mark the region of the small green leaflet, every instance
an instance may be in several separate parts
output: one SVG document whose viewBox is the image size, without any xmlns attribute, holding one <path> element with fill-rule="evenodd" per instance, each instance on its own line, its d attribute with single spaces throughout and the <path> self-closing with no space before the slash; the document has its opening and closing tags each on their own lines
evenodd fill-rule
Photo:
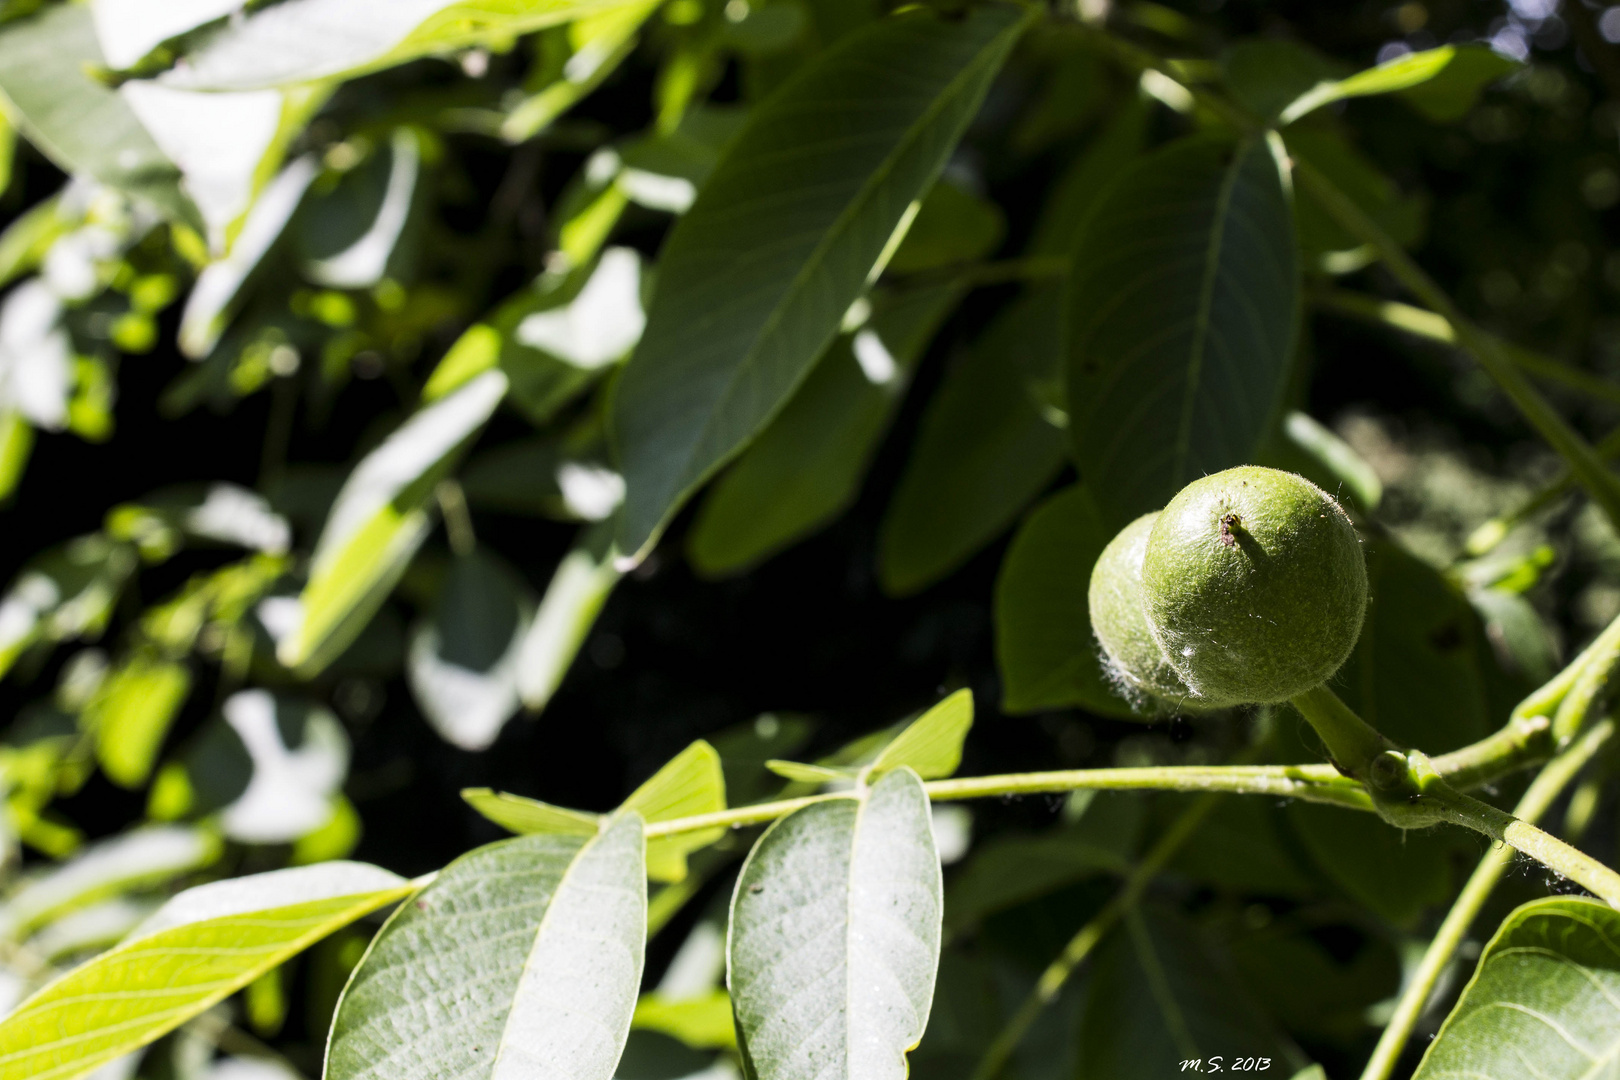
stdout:
<svg viewBox="0 0 1620 1080">
<path fill-rule="evenodd" d="M 1012 45 L 1034 13 L 995 3 L 947 21 L 928 11 L 914 10 L 869 24 L 811 62 L 752 114 L 666 242 L 645 335 L 616 388 L 612 425 L 628 492 L 617 539 L 626 555 L 642 556 L 690 493 L 751 440 L 787 402 L 835 335 L 851 304 L 862 295 L 897 229 L 942 167 Z"/>
<path fill-rule="evenodd" d="M 839 781 L 852 781 L 855 777 L 858 770 L 829 767 L 810 763 L 804 763 L 780 759 L 769 759 L 763 764 L 771 773 L 793 782 L 819 785 Z"/>
<path fill-rule="evenodd" d="M 621 812 L 634 812 L 649 824 L 725 810 L 725 784 L 719 756 L 708 742 L 698 739 L 635 790 L 620 807 Z M 487 789 L 466 789 L 461 795 L 474 809 L 493 822 L 518 833 L 556 833 L 568 835 L 589 835 L 596 830 L 603 817 Z M 725 833 L 722 828 L 711 828 L 656 838 L 647 845 L 647 875 L 655 881 L 682 881 L 686 875 L 686 855 L 712 843 Z"/>
<path fill-rule="evenodd" d="M 70 1080 L 150 1042 L 202 1012 L 337 929 L 410 893 L 414 886 L 386 870 L 360 863 L 328 863 L 215 882 L 182 892 L 138 927 L 125 942 L 50 983 L 0 1022 L 0 1080 Z"/>
<path fill-rule="evenodd" d="M 1406 54 L 1338 81 L 1321 82 L 1280 111 L 1279 124 L 1286 125 L 1326 104 L 1349 98 L 1407 91 L 1415 106 L 1435 120 L 1452 120 L 1465 113 L 1484 86 L 1517 69 L 1521 65 L 1479 44 L 1451 45 Z"/>
<path fill-rule="evenodd" d="M 642 819 L 633 812 L 615 816 L 597 836 L 541 833 L 489 844 L 454 861 L 410 903 L 402 906 L 374 941 L 340 1000 L 327 1052 L 325 1080 L 422 1080 L 429 1077 L 499 1080 L 561 1075 L 577 1080 L 611 1080 L 628 1036 L 642 972 L 647 913 Z"/>
<path fill-rule="evenodd" d="M 1525 904 L 1510 914 L 1489 942 L 1467 987 L 1418 1067 L 1413 1080 L 1437 1080 L 1465 1076 L 1485 1080 L 1591 1080 L 1613 1076 L 1620 1067 L 1620 913 L 1599 901 L 1584 898 L 1552 897 Z"/>
<path fill-rule="evenodd" d="M 0 90 L 13 108 L 22 132 L 67 173 L 86 173 L 99 181 L 143 199 L 172 218 L 202 228 L 202 218 L 192 201 L 179 189 L 180 170 L 162 151 L 122 95 L 92 78 L 85 68 L 104 64 L 88 4 L 53 5 L 28 18 L 13 21 L 0 28 Z"/>
<path fill-rule="evenodd" d="M 922 1038 L 931 1005 L 940 949 L 943 888 L 926 794 L 916 773 L 901 767 L 852 797 L 812 804 L 780 820 L 763 835 L 741 870 L 732 902 L 727 976 L 748 1074 L 761 1080 L 900 1080 L 907 1075 L 906 1053 Z"/>
<path fill-rule="evenodd" d="M 127 788 L 139 788 L 148 779 L 165 735 L 189 693 L 192 678 L 185 664 L 138 652 L 109 676 L 85 710 L 83 721 L 96 738 L 97 757 L 104 772 L 113 782 Z"/>
<path fill-rule="evenodd" d="M 1070 429 L 1078 469 L 1111 532 L 1145 511 L 1161 508 L 1184 484 L 1201 475 L 1247 462 L 1276 418 L 1293 351 L 1300 285 L 1292 213 L 1275 146 L 1259 138 L 1238 143 L 1195 135 L 1167 145 L 1120 174 L 1085 230 L 1070 288 L 1068 378 Z"/>
<path fill-rule="evenodd" d="M 159 83 L 193 91 L 249 90 L 359 75 L 420 57 L 483 44 L 509 42 L 519 35 L 615 6 L 613 0 L 333 0 L 288 0 L 223 19 L 174 42 L 184 61 L 159 75 Z"/>
<path fill-rule="evenodd" d="M 884 774 L 903 767 L 909 768 L 924 780 L 950 777 L 960 765 L 963 745 L 974 718 L 972 690 L 961 689 L 948 696 L 909 725 L 881 751 L 868 770 L 869 781 L 875 781 Z"/>
<path fill-rule="evenodd" d="M 429 523 L 427 503 L 435 486 L 501 401 L 509 383 L 500 371 L 485 371 L 418 411 L 355 468 L 336 499 L 314 553 L 310 577 L 301 598 L 302 621 L 277 644 L 279 662 L 306 675 L 320 671 L 352 641 L 386 597 L 427 534 Z"/>
</svg>

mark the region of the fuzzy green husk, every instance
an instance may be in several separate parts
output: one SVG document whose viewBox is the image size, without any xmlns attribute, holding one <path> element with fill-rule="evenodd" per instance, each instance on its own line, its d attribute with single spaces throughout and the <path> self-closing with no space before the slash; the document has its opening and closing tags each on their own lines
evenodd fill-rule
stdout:
<svg viewBox="0 0 1620 1080">
<path fill-rule="evenodd" d="M 1361 545 L 1350 519 L 1332 497 L 1301 476 L 1247 465 L 1206 477 L 1185 487 L 1162 512 L 1150 530 L 1143 562 L 1144 610 L 1151 634 L 1180 678 L 1202 699 L 1278 703 L 1325 683 L 1347 659 L 1359 636 L 1367 602 L 1367 577 Z M 1223 517 L 1235 513 L 1239 521 L 1225 529 L 1233 543 L 1223 541 Z"/>
<path fill-rule="evenodd" d="M 1093 630 L 1103 651 L 1106 669 L 1112 686 L 1139 712 L 1162 713 L 1206 710 L 1219 704 L 1197 699 L 1177 675 L 1152 636 L 1143 609 L 1142 566 L 1149 533 L 1158 512 L 1143 515 L 1121 530 L 1106 546 L 1096 562 L 1090 580 L 1088 601 Z"/>
</svg>

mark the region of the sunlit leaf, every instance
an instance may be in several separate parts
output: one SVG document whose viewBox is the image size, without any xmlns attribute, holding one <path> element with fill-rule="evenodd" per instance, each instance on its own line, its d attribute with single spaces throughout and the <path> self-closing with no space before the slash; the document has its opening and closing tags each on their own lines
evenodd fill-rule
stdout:
<svg viewBox="0 0 1620 1080">
<path fill-rule="evenodd" d="M 600 815 L 554 806 L 540 801 L 484 788 L 472 788 L 461 791 L 462 798 L 487 819 L 517 834 L 555 833 L 583 836 L 595 835 L 599 827 Z"/>
<path fill-rule="evenodd" d="M 1160 149 L 1119 176 L 1085 233 L 1070 293 L 1068 387 L 1070 431 L 1078 465 L 1110 531 L 1163 504 L 1186 483 L 1206 473 L 1248 462 L 1277 410 L 1293 352 L 1299 285 L 1291 209 L 1272 147 L 1260 139 L 1235 144 L 1214 137 L 1194 136 Z"/>
<path fill-rule="evenodd" d="M 476 551 L 456 558 L 448 571 L 432 613 L 413 633 L 407 657 L 407 674 L 414 697 L 428 722 L 450 743 L 470 752 L 487 749 L 519 707 L 519 654 L 533 606 L 522 583 L 512 572 L 488 555 Z"/>
<path fill-rule="evenodd" d="M 339 289 L 370 288 L 397 269 L 404 236 L 418 192 L 422 169 L 421 137 L 409 127 L 396 128 L 386 144 L 361 165 L 347 173 L 336 187 L 311 197 L 298 215 L 297 238 L 305 276 L 315 283 Z"/>
<path fill-rule="evenodd" d="M 196 1016 L 333 931 L 407 895 L 413 886 L 381 868 L 355 863 L 331 863 L 318 866 L 277 871 L 203 885 L 180 894 L 136 929 L 127 941 L 50 983 L 0 1022 L 0 1080 L 70 1080 L 150 1042 Z"/>
<path fill-rule="evenodd" d="M 485 43 L 507 41 L 522 34 L 614 6 L 613 0 L 553 0 L 540 4 L 510 0 L 289 0 L 221 21 L 199 31 L 185 43 L 183 64 L 161 74 L 160 82 L 182 88 L 214 91 L 256 89 L 359 74 L 427 55 Z"/>
<path fill-rule="evenodd" d="M 45 280 L 35 278 L 21 283 L 0 302 L 0 406 L 38 427 L 54 431 L 67 427 L 70 420 L 74 361 L 72 344 L 63 320 L 62 300 Z"/>
<path fill-rule="evenodd" d="M 1013 302 L 950 370 L 928 406 L 910 456 L 881 525 L 878 556 L 879 579 L 886 591 L 896 595 L 912 594 L 946 576 L 1004 530 L 1053 479 L 1064 461 L 1064 435 L 1045 418 L 1028 384 L 1032 371 L 1059 367 L 1054 358 L 1061 353 L 1061 296 L 1049 289 Z"/>
<path fill-rule="evenodd" d="M 702 503 L 687 540 L 688 557 L 702 574 L 714 576 L 742 571 L 827 524 L 854 503 L 874 452 L 932 335 L 961 293 L 955 286 L 939 286 L 882 298 L 882 306 L 866 325 L 832 344 L 790 401 L 714 485 Z"/>
<path fill-rule="evenodd" d="M 200 226 L 203 222 L 194 204 L 179 189 L 180 172 L 137 118 L 136 112 L 121 94 L 93 78 L 88 69 L 105 66 L 88 4 L 50 5 L 29 18 L 8 22 L 0 31 L 0 90 L 15 109 L 22 132 L 65 171 L 87 173 L 102 182 L 135 195 L 174 218 Z"/>
<path fill-rule="evenodd" d="M 1090 624 L 1088 594 L 1092 566 L 1112 536 L 1101 520 L 1101 513 L 1084 487 L 1077 485 L 1058 491 L 1029 514 L 1009 546 L 997 579 L 995 598 L 996 657 L 1003 687 L 1002 709 L 1015 714 L 1078 705 L 1104 716 L 1126 719 L 1138 716 L 1109 685 Z"/>
<path fill-rule="evenodd" d="M 726 808 L 725 784 L 719 756 L 707 742 L 698 740 L 679 754 L 633 792 L 620 809 L 638 812 L 649 824 L 720 811 Z M 647 875 L 656 881 L 680 881 L 687 875 L 686 858 L 688 853 L 713 843 L 725 833 L 723 828 L 713 828 L 657 838 L 647 843 Z"/>
<path fill-rule="evenodd" d="M 793 393 L 835 335 L 850 304 L 860 296 L 900 221 L 937 174 L 1026 20 L 1012 7 L 985 6 L 951 22 L 924 11 L 911 11 L 858 31 L 807 66 L 766 103 L 757 108 L 665 245 L 647 332 L 616 390 L 613 427 L 628 489 L 618 542 L 625 553 L 641 555 L 690 493 L 762 429 Z"/>
<path fill-rule="evenodd" d="M 211 863 L 221 851 L 217 838 L 203 830 L 176 826 L 145 827 L 96 844 L 67 862 L 25 882 L 0 903 L 0 935 L 17 940 L 50 921 L 97 902 L 126 893 L 159 885 Z"/>
<path fill-rule="evenodd" d="M 544 1075 L 552 1069 L 579 1080 L 612 1080 L 628 1034 L 642 972 L 647 907 L 641 818 L 632 813 L 619 816 L 593 837 L 540 834 L 485 845 L 452 863 L 381 931 L 344 993 L 331 1034 L 325 1072 L 327 1080 L 396 1076 L 518 1077 Z"/>
<path fill-rule="evenodd" d="M 556 692 L 607 599 L 623 574 L 614 563 L 618 552 L 612 540 L 616 525 L 611 517 L 584 530 L 554 572 L 519 650 L 518 690 L 525 707 L 535 712 L 543 708 Z"/>
<path fill-rule="evenodd" d="M 868 775 L 873 780 L 895 769 L 908 767 L 924 780 L 950 777 L 960 765 L 963 745 L 974 718 L 972 690 L 962 689 L 948 696 L 910 724 L 882 750 L 870 767 Z"/>
<path fill-rule="evenodd" d="M 1286 125 L 1324 105 L 1348 98 L 1410 91 L 1414 105 L 1434 119 L 1448 120 L 1463 116 L 1485 85 L 1517 69 L 1519 64 L 1481 44 L 1448 45 L 1405 54 L 1340 80 L 1319 83 L 1281 111 L 1279 121 Z"/>
<path fill-rule="evenodd" d="M 98 760 L 109 779 L 124 787 L 141 787 L 150 774 L 164 738 L 190 690 L 191 674 L 185 664 L 138 653 L 110 675 L 85 710 L 84 723 L 95 736 Z"/>
<path fill-rule="evenodd" d="M 223 704 L 223 720 L 249 758 L 249 778 L 240 793 L 223 808 L 220 820 L 226 835 L 246 843 L 285 843 L 297 840 L 325 826 L 332 820 L 349 763 L 349 741 L 338 719 L 326 709 L 276 697 L 264 690 L 248 690 L 234 694 Z M 213 782 L 215 777 L 198 778 L 199 782 Z"/>
<path fill-rule="evenodd" d="M 388 594 L 425 537 L 429 524 L 427 504 L 436 483 L 452 468 L 463 447 L 491 415 L 507 389 L 507 379 L 498 371 L 485 371 L 441 399 L 425 406 L 362 460 L 349 477 L 331 509 L 314 554 L 310 577 L 301 598 L 301 620 L 278 644 L 277 656 L 284 665 L 311 673 L 324 667 L 353 640 Z"/>
<path fill-rule="evenodd" d="M 765 766 L 771 773 L 793 782 L 808 783 L 819 785 L 831 782 L 852 780 L 855 775 L 854 770 L 835 768 L 814 764 L 797 762 L 779 759 L 771 759 L 764 762 Z"/>
<path fill-rule="evenodd" d="M 726 990 L 715 988 L 707 992 L 693 997 L 672 1000 L 658 992 L 643 995 L 637 1002 L 632 1024 L 635 1029 L 657 1031 L 675 1038 L 693 1048 L 728 1049 L 737 1046 L 731 1003 Z"/>
<path fill-rule="evenodd" d="M 645 1 L 641 3 L 629 3 L 577 19 L 568 26 L 550 31 L 566 40 L 569 51 L 551 82 L 510 110 L 500 129 L 501 136 L 511 142 L 520 142 L 536 136 L 597 86 L 618 67 L 634 48 L 638 31 L 659 4 Z"/>
<path fill-rule="evenodd" d="M 814 1077 L 860 1080 L 902 1080 L 907 1074 L 906 1051 L 915 1046 L 926 1028 L 939 958 L 943 891 L 926 796 L 916 773 L 900 768 L 853 797 L 812 804 L 775 823 L 760 840 L 740 873 L 732 903 L 728 975 L 741 1045 L 751 1074 L 762 1080 L 797 1080 Z"/>
<path fill-rule="evenodd" d="M 1414 1080 L 1466 1076 L 1489 1080 L 1583 1080 L 1610 1075 L 1620 1058 L 1620 913 L 1597 900 L 1553 896 L 1517 908 L 1502 923 L 1480 957 L 1474 975 L 1414 1074 Z"/>
</svg>

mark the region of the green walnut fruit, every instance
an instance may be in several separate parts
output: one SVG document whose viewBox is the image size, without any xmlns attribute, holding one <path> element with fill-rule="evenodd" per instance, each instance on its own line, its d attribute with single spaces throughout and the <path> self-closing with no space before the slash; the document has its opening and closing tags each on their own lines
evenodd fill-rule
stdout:
<svg viewBox="0 0 1620 1080">
<path fill-rule="evenodd" d="M 1332 676 L 1349 656 L 1359 636 L 1367 600 L 1367 577 L 1361 545 L 1350 519 L 1332 497 L 1299 475 L 1249 465 L 1202 478 L 1185 487 L 1158 516 L 1149 533 L 1142 567 L 1144 612 L 1153 637 L 1180 678 L 1201 699 L 1246 702 L 1279 702 L 1318 686 Z"/>
<path fill-rule="evenodd" d="M 1227 703 L 1198 700 L 1174 670 L 1149 630 L 1143 604 L 1142 565 L 1150 531 L 1159 513 L 1146 514 L 1126 526 L 1106 546 L 1094 566 L 1089 585 L 1088 601 L 1093 630 L 1103 651 L 1106 670 L 1113 686 L 1141 712 L 1187 711 L 1190 703 L 1199 712 Z"/>
</svg>

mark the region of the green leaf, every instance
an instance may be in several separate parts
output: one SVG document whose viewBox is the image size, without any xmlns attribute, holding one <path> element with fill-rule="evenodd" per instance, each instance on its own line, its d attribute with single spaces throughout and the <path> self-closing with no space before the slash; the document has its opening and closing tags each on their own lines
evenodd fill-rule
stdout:
<svg viewBox="0 0 1620 1080">
<path fill-rule="evenodd" d="M 406 659 L 406 672 L 412 693 L 425 718 L 446 741 L 466 751 L 482 751 L 492 745 L 506 723 L 519 710 L 518 673 L 521 647 L 533 607 L 520 578 L 505 565 L 479 550 L 456 558 L 445 577 L 430 618 L 423 621 L 413 633 Z"/>
<path fill-rule="evenodd" d="M 1373 816 L 1329 806 L 1299 802 L 1289 805 L 1285 813 L 1316 867 L 1346 895 L 1400 928 L 1412 929 L 1429 908 L 1446 902 L 1452 895 L 1456 856 L 1472 853 L 1476 860 L 1482 846 L 1471 834 L 1445 828 L 1403 832 Z"/>
<path fill-rule="evenodd" d="M 902 241 L 887 265 L 887 272 L 902 275 L 937 269 L 978 259 L 992 254 L 1001 243 L 1006 231 L 1005 217 L 996 205 L 942 178 L 929 190 Z"/>
<path fill-rule="evenodd" d="M 766 769 L 776 775 L 793 782 L 821 785 L 826 783 L 852 780 L 858 771 L 771 758 L 764 763 Z"/>
<path fill-rule="evenodd" d="M 887 745 L 869 767 L 868 778 L 872 781 L 895 769 L 908 767 L 924 780 L 948 777 L 954 774 L 961 762 L 963 744 L 974 719 L 973 695 L 970 689 L 961 689 L 942 700 L 909 725 Z"/>
<path fill-rule="evenodd" d="M 1358 645 L 1331 685 L 1370 724 L 1400 744 L 1433 754 L 1450 751 L 1486 735 L 1497 726 L 1490 690 L 1504 679 L 1477 612 L 1454 585 L 1391 539 L 1375 539 L 1364 543 L 1371 599 Z"/>
<path fill-rule="evenodd" d="M 218 838 L 203 830 L 176 826 L 143 827 L 97 844 L 62 865 L 25 881 L 7 896 L 0 910 L 0 935 L 17 941 L 53 920 L 107 898 L 155 886 L 211 864 L 220 854 Z"/>
<path fill-rule="evenodd" d="M 785 407 L 710 489 L 687 536 L 687 555 L 699 573 L 712 577 L 743 571 L 828 524 L 854 503 L 873 455 L 934 332 L 962 294 L 956 286 L 938 286 L 881 298 L 879 310 L 865 326 L 833 343 Z"/>
<path fill-rule="evenodd" d="M 1057 367 L 1043 360 L 1061 353 L 1061 291 L 1041 290 L 1011 304 L 950 371 L 928 406 L 905 469 L 880 526 L 878 561 L 879 583 L 892 595 L 912 594 L 945 577 L 1013 523 L 1019 513 L 1051 482 L 1064 463 L 1064 435 L 1045 418 L 1027 383 L 1032 372 Z"/>
<path fill-rule="evenodd" d="M 618 552 L 612 540 L 616 525 L 611 517 L 584 530 L 557 567 L 519 650 L 518 687 L 523 704 L 533 712 L 542 709 L 556 692 L 607 599 L 623 574 L 615 562 Z"/>
<path fill-rule="evenodd" d="M 807 65 L 775 95 L 756 109 L 666 243 L 646 334 L 617 387 L 612 426 L 629 490 L 618 538 L 623 552 L 642 555 L 683 501 L 764 427 L 790 397 L 835 335 L 848 308 L 864 292 L 897 227 L 939 171 L 1030 15 L 1008 6 L 987 5 L 949 22 L 927 11 L 910 11 L 858 31 Z"/>
<path fill-rule="evenodd" d="M 1286 413 L 1281 426 L 1281 437 L 1273 447 L 1285 460 L 1265 463 L 1304 475 L 1342 501 L 1348 501 L 1365 512 L 1375 512 L 1383 496 L 1383 483 L 1369 463 L 1336 433 L 1306 413 L 1295 410 Z"/>
<path fill-rule="evenodd" d="M 725 990 L 716 988 L 693 997 L 671 999 L 659 992 L 645 994 L 638 1000 L 632 1022 L 633 1028 L 661 1032 L 697 1049 L 730 1049 L 737 1045 L 730 997 Z"/>
<path fill-rule="evenodd" d="M 1415 106 L 1434 120 L 1453 120 L 1467 112 L 1484 86 L 1517 69 L 1521 65 L 1479 44 L 1462 44 L 1409 53 L 1341 80 L 1319 83 L 1282 110 L 1278 121 L 1284 126 L 1326 104 L 1349 98 L 1407 91 Z"/>
<path fill-rule="evenodd" d="M 372 288 L 386 276 L 401 277 L 398 265 L 405 253 L 403 239 L 411 220 L 413 204 L 419 201 L 422 170 L 422 137 L 408 126 L 396 127 L 384 145 L 361 164 L 344 174 L 334 187 L 319 190 L 306 201 L 299 214 L 294 234 L 304 276 L 314 283 L 336 289 Z"/>
<path fill-rule="evenodd" d="M 1116 719 L 1141 719 L 1108 684 L 1090 623 L 1088 594 L 1091 569 L 1112 535 L 1102 524 L 1102 516 L 1090 494 L 1079 484 L 1051 496 L 1030 513 L 1013 539 L 1002 562 L 995 589 L 996 658 L 1003 685 L 1003 711 L 1016 714 L 1073 706 Z"/>
<path fill-rule="evenodd" d="M 1125 874 L 1130 868 L 1130 859 L 1094 840 L 1088 830 L 1071 826 L 1032 835 L 1002 834 L 976 846 L 970 862 L 953 877 L 946 895 L 946 923 L 955 934 L 970 930 L 988 916 L 1049 894 L 1076 881 L 1101 874 Z"/>
<path fill-rule="evenodd" d="M 536 800 L 483 788 L 468 788 L 461 792 L 462 798 L 479 813 L 492 822 L 520 835 L 547 833 L 581 836 L 593 836 L 600 827 L 600 815 L 559 807 Z"/>
<path fill-rule="evenodd" d="M 1314 50 L 1298 42 L 1279 39 L 1255 39 L 1236 43 L 1222 58 L 1223 75 L 1228 89 L 1239 102 L 1267 121 L 1273 121 L 1297 99 L 1337 74 L 1336 65 Z"/>
<path fill-rule="evenodd" d="M 1223 799 L 1204 821 L 1193 838 L 1180 849 L 1172 864 L 1176 871 L 1202 884 L 1239 895 L 1311 899 L 1323 891 L 1319 880 L 1297 854 L 1299 845 L 1286 842 L 1281 813 L 1262 799 Z M 1184 798 L 1166 801 L 1174 805 L 1184 802 Z"/>
<path fill-rule="evenodd" d="M 1370 1012 L 1378 1003 L 1391 1000 L 1401 989 L 1401 959 L 1392 943 L 1370 934 L 1352 954 L 1345 957 L 1343 947 L 1330 950 L 1316 937 L 1317 926 L 1304 919 L 1280 919 L 1257 931 L 1241 935 L 1229 944 L 1229 953 L 1247 988 L 1293 1035 L 1350 1044 L 1368 1029 Z M 1229 844 L 1224 850 L 1231 852 L 1239 849 Z M 1259 800 L 1230 800 L 1233 804 Z"/>
<path fill-rule="evenodd" d="M 567 58 L 558 57 L 555 78 L 510 110 L 500 127 L 500 135 L 510 143 L 523 142 L 545 131 L 555 120 L 581 100 L 617 69 L 633 50 L 637 42 L 637 35 L 648 18 L 660 5 L 660 0 L 642 0 L 576 19 L 570 25 L 549 31 L 566 46 Z"/>
<path fill-rule="evenodd" d="M 327 1080 L 434 1076 L 479 1077 L 538 1076 L 555 1069 L 577 1080 L 612 1080 L 628 1034 L 642 973 L 647 911 L 642 820 L 632 812 L 616 817 L 592 838 L 541 833 L 486 845 L 452 862 L 411 903 L 401 907 L 372 944 L 344 992 L 331 1033 L 325 1073 Z"/>
<path fill-rule="evenodd" d="M 424 56 L 484 44 L 508 43 L 520 35 L 615 6 L 615 0 L 398 0 L 289 0 L 219 21 L 178 42 L 184 62 L 161 74 L 159 82 L 180 88 L 213 91 L 246 90 L 354 76 Z"/>
<path fill-rule="evenodd" d="M 622 805 L 621 810 L 638 812 L 649 824 L 719 811 L 726 809 L 725 783 L 719 756 L 705 740 L 697 740 L 664 766 L 630 795 Z M 687 873 L 686 858 L 689 853 L 712 844 L 726 833 L 722 827 L 657 838 L 647 843 L 647 876 L 656 881 L 682 881 Z"/>
<path fill-rule="evenodd" d="M 927 1023 L 940 951 L 942 900 L 940 864 L 933 843 L 928 799 L 916 774 L 901 768 L 855 796 L 810 805 L 776 822 L 761 838 L 741 870 L 732 902 L 728 973 L 740 1043 L 750 1075 L 762 1080 L 807 1080 L 812 1077 L 848 1080 L 901 1080 L 907 1075 L 906 1052 L 917 1044 Z"/>
<path fill-rule="evenodd" d="M 1233 143 L 1201 136 L 1182 139 L 1152 154 L 1119 176 L 1084 235 L 1071 287 L 1068 381 L 1070 428 L 1078 465 L 1111 530 L 1164 503 L 1197 476 L 1249 461 L 1276 415 L 1287 378 L 1296 329 L 1299 285 L 1291 209 L 1273 150 L 1264 140 Z"/>
<path fill-rule="evenodd" d="M 1405 195 L 1394 182 L 1335 130 L 1321 125 L 1292 128 L 1284 136 L 1290 155 L 1314 165 L 1398 242 L 1411 247 L 1425 234 L 1427 203 L 1421 195 Z M 1365 267 L 1377 256 L 1358 239 L 1350 234 L 1307 193 L 1294 204 L 1302 254 L 1324 272 L 1342 275 Z"/>
<path fill-rule="evenodd" d="M 1475 973 L 1419 1065 L 1413 1080 L 1436 1080 L 1463 1075 L 1489 1080 L 1584 1080 L 1612 1076 L 1620 1057 L 1620 913 L 1595 899 L 1560 897 L 1534 901 L 1518 908 L 1506 918 L 1481 955 Z"/>
<path fill-rule="evenodd" d="M 83 719 L 88 730 L 94 733 L 98 760 L 109 779 L 126 788 L 139 788 L 148 779 L 167 731 L 189 693 L 191 677 L 187 666 L 139 653 L 111 674 L 86 708 Z"/>
<path fill-rule="evenodd" d="M 302 619 L 278 644 L 277 658 L 286 666 L 307 675 L 320 671 L 356 637 L 389 593 L 428 532 L 429 522 L 427 503 L 437 482 L 451 469 L 461 451 L 491 415 L 507 389 L 507 380 L 500 372 L 488 371 L 475 377 L 441 399 L 424 406 L 355 467 L 333 505 L 313 555 L 309 581 L 301 595 Z"/>
<path fill-rule="evenodd" d="M 180 171 L 158 146 L 123 95 L 94 79 L 87 69 L 105 66 L 88 4 L 51 5 L 32 17 L 9 22 L 0 31 L 0 90 L 12 106 L 21 131 L 65 172 L 85 174 L 148 202 L 172 218 L 202 228 L 202 220 L 194 203 L 179 189 Z"/>
<path fill-rule="evenodd" d="M 7 672 L 26 648 L 41 640 L 55 642 L 97 634 L 102 630 L 123 587 L 136 567 L 138 558 L 132 545 L 111 542 L 104 535 L 92 534 L 74 539 L 31 560 L 19 573 L 2 601 L 8 610 L 7 622 L 0 630 L 0 676 Z"/>
<path fill-rule="evenodd" d="M 1299 1064 L 1299 1055 L 1219 964 L 1210 957 L 1194 928 L 1168 909 L 1133 910 L 1098 951 L 1081 1025 L 1081 1076 L 1105 1076 L 1113 1080 L 1149 1080 L 1177 1074 L 1183 1060 L 1204 1059 L 1207 1074 L 1211 1056 L 1220 1054 L 1228 1070 L 1235 1056 L 1269 1058 L 1273 1069 Z"/>
<path fill-rule="evenodd" d="M 0 1080 L 69 1080 L 149 1043 L 196 1016 L 332 932 L 411 893 L 412 884 L 385 870 L 359 863 L 330 863 L 214 882 L 181 893 L 138 927 L 124 943 L 53 981 L 0 1022 Z"/>
</svg>

